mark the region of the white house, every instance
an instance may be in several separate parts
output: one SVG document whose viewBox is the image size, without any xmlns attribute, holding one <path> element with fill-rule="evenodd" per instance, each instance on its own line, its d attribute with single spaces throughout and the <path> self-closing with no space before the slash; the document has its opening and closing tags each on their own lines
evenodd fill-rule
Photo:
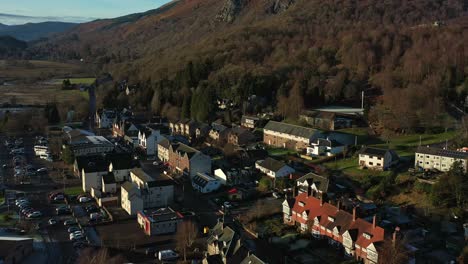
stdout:
<svg viewBox="0 0 468 264">
<path fill-rule="evenodd" d="M 109 110 L 104 110 L 100 111 L 97 111 L 96 116 L 96 121 L 98 128 L 111 128 L 117 117 L 117 113 L 115 111 Z"/>
<path fill-rule="evenodd" d="M 89 192 L 92 188 L 96 189 L 101 190 L 102 186 L 102 176 L 108 174 L 108 165 L 107 161 L 103 160 L 97 160 L 95 161 L 91 161 L 84 165 L 82 169 L 82 188 L 84 192 Z"/>
<path fill-rule="evenodd" d="M 319 138 L 316 142 L 312 142 L 310 146 L 307 147 L 307 154 L 313 156 L 333 156 L 341 153 L 345 150 L 345 146 L 334 140 L 325 139 Z"/>
<path fill-rule="evenodd" d="M 365 147 L 360 151 L 359 158 L 359 164 L 360 168 L 363 168 L 379 170 L 386 170 L 392 166 L 398 163 L 399 158 L 395 151 L 386 149 L 373 148 L 369 147 Z"/>
<path fill-rule="evenodd" d="M 116 193 L 117 187 L 116 181 L 113 173 L 112 172 L 108 172 L 108 173 L 102 176 L 102 193 Z"/>
<path fill-rule="evenodd" d="M 116 182 L 122 182 L 128 180 L 130 177 L 130 171 L 135 167 L 133 161 L 132 157 L 127 155 L 114 155 L 114 156 L 110 158 L 109 171 L 113 173 Z"/>
<path fill-rule="evenodd" d="M 147 125 L 139 131 L 138 135 L 139 147 L 144 150 L 145 154 L 148 156 L 152 156 L 157 155 L 158 148 L 157 145 L 163 138 L 161 135 L 161 126 L 156 126 Z"/>
<path fill-rule="evenodd" d="M 468 157 L 468 153 L 466 152 L 455 151 L 443 149 L 428 147 L 419 147 L 415 154 L 415 168 L 420 168 L 426 170 L 436 170 L 444 172 L 450 170 L 455 162 L 459 162 L 466 173 L 467 169 Z"/>
<path fill-rule="evenodd" d="M 197 173 L 192 179 L 192 185 L 193 189 L 198 191 L 202 193 L 209 193 L 218 190 L 221 186 L 221 182 L 216 179 L 212 177 L 205 173 Z"/>
<path fill-rule="evenodd" d="M 226 185 L 228 180 L 228 175 L 221 169 L 216 169 L 214 172 L 214 178 L 218 180 L 222 185 Z"/>
<path fill-rule="evenodd" d="M 264 160 L 257 161 L 255 165 L 256 168 L 270 177 L 275 178 L 279 178 L 287 176 L 295 172 L 295 170 L 284 163 L 268 157 Z"/>
<path fill-rule="evenodd" d="M 141 196 L 141 192 L 139 188 L 135 185 L 130 182 L 125 182 L 121 187 L 121 207 L 130 215 L 136 215 L 138 211 L 142 211 L 143 209 L 143 200 Z"/>
<path fill-rule="evenodd" d="M 148 208 L 154 208 L 166 206 L 173 203 L 174 191 L 174 183 L 170 178 L 163 174 L 157 175 L 153 177 L 149 175 L 140 168 L 131 169 L 130 176 L 130 182 L 125 182 L 122 186 L 122 193 L 125 191 L 129 194 L 128 190 L 134 190 L 126 183 L 129 183 L 139 191 L 134 191 L 136 198 L 122 195 L 121 202 L 122 208 L 124 208 L 129 214 L 134 215 L 136 211 Z M 141 199 L 142 203 L 142 208 L 137 210 L 131 210 L 131 208 L 138 208 Z M 126 189 L 129 189 L 124 191 L 124 184 Z M 132 205 L 135 201 L 135 206 Z"/>
</svg>

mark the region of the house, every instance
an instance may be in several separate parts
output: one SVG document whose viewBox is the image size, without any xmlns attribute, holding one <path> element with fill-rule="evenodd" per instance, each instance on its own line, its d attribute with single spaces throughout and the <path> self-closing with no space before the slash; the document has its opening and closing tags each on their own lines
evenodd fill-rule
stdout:
<svg viewBox="0 0 468 264">
<path fill-rule="evenodd" d="M 113 126 L 112 132 L 114 137 L 119 137 L 124 139 L 127 144 L 132 146 L 134 148 L 138 147 L 139 143 L 139 138 L 138 136 L 139 132 L 142 128 L 139 124 L 126 120 L 121 120 L 119 121 L 114 123 Z"/>
<path fill-rule="evenodd" d="M 26 237 L 6 236 L 0 236 L 0 263 L 5 264 L 9 264 L 24 263 L 26 258 L 30 256 L 34 252 L 33 242 L 33 238 Z"/>
<path fill-rule="evenodd" d="M 295 170 L 284 163 L 285 162 L 278 161 L 272 158 L 269 157 L 264 160 L 257 161 L 255 167 L 268 176 L 274 178 L 280 178 L 285 177 L 295 172 Z"/>
<path fill-rule="evenodd" d="M 82 169 L 89 163 L 93 161 L 105 159 L 104 158 L 102 155 L 94 155 L 92 156 L 81 156 L 75 157 L 75 160 L 73 166 L 73 171 L 75 175 L 81 179 L 82 177 Z"/>
<path fill-rule="evenodd" d="M 211 158 L 197 150 L 186 145 L 181 143 L 177 143 L 169 145 L 169 156 L 168 163 L 171 170 L 176 173 L 180 173 L 191 177 L 192 179 L 198 172 L 211 174 Z"/>
<path fill-rule="evenodd" d="M 158 149 L 157 153 L 159 160 L 165 162 L 169 161 L 169 150 L 171 143 L 167 138 L 163 137 L 160 142 L 159 142 L 157 147 Z"/>
<path fill-rule="evenodd" d="M 109 167 L 108 171 L 113 173 L 116 182 L 122 182 L 128 180 L 130 175 L 130 171 L 137 166 L 134 160 L 130 154 L 114 154 L 108 156 L 109 163 Z"/>
<path fill-rule="evenodd" d="M 71 142 L 69 145 L 70 149 L 74 152 L 75 157 L 88 155 L 92 155 L 108 153 L 114 151 L 115 145 L 108 140 L 102 136 L 85 136 L 78 141 Z"/>
<path fill-rule="evenodd" d="M 321 135 L 321 132 L 315 129 L 308 128 L 300 126 L 284 123 L 283 122 L 269 121 L 264 128 L 264 137 L 263 142 L 270 146 L 292 149 L 298 150 L 299 149 L 306 149 L 314 141 Z"/>
<path fill-rule="evenodd" d="M 242 146 L 252 142 L 254 138 L 254 136 L 252 132 L 247 129 L 240 127 L 236 127 L 229 130 L 227 140 L 228 143 L 238 146 Z"/>
<path fill-rule="evenodd" d="M 203 138 L 207 137 L 211 129 L 211 128 L 208 124 L 202 123 L 196 128 L 195 132 L 195 136 L 197 139 L 202 138 Z"/>
<path fill-rule="evenodd" d="M 291 225 L 296 225 L 303 232 L 310 232 L 314 238 L 325 239 L 331 245 L 343 247 L 346 255 L 352 257 L 365 263 L 379 263 L 379 247 L 385 238 L 384 229 L 376 225 L 376 217 L 374 216 L 372 223 L 357 217 L 355 207 L 352 214 L 345 211 L 328 203 L 324 203 L 322 199 L 310 196 L 306 193 L 301 193 L 293 199 L 286 199 L 283 203 L 283 218 L 286 224 Z"/>
<path fill-rule="evenodd" d="M 240 236 L 231 228 L 227 226 L 224 226 L 224 223 L 220 221 L 211 229 L 207 241 L 207 254 L 210 256 L 220 255 L 223 260 L 223 263 L 226 263 L 226 259 L 230 258 L 240 247 Z"/>
<path fill-rule="evenodd" d="M 313 127 L 320 129 L 333 131 L 334 130 L 352 127 L 353 123 L 353 116 L 344 114 L 339 114 L 334 112 L 320 111 L 304 111 L 299 117 L 300 119 L 305 121 L 308 124 Z"/>
<path fill-rule="evenodd" d="M 165 128 L 161 125 L 147 125 L 140 129 L 138 136 L 140 150 L 141 148 L 146 156 L 151 156 L 157 155 L 157 145 L 162 139 L 162 133 L 167 132 Z"/>
<path fill-rule="evenodd" d="M 229 131 L 229 129 L 225 126 L 224 125 L 213 122 L 211 126 L 211 130 L 210 130 L 208 135 L 209 137 L 210 138 L 215 141 L 223 141 L 227 139 L 227 135 Z"/>
<path fill-rule="evenodd" d="M 222 185 L 227 185 L 228 182 L 230 177 L 229 173 L 227 170 L 226 172 L 222 169 L 216 169 L 214 172 L 214 178 L 218 180 Z"/>
<path fill-rule="evenodd" d="M 121 207 L 130 215 L 136 215 L 137 213 L 138 212 L 143 210 L 143 200 L 141 196 L 141 192 L 139 188 L 135 185 L 128 181 L 121 185 Z"/>
<path fill-rule="evenodd" d="M 325 176 L 320 175 L 313 173 L 309 173 L 305 175 L 296 180 L 296 185 L 298 188 L 298 193 L 308 193 L 309 196 L 314 196 L 319 198 L 322 197 L 327 194 L 329 187 L 329 178 Z"/>
<path fill-rule="evenodd" d="M 377 170 L 386 170 L 392 166 L 398 163 L 399 158 L 395 151 L 386 149 L 375 148 L 369 147 L 364 147 L 359 154 L 359 164 L 360 168 L 372 169 Z"/>
<path fill-rule="evenodd" d="M 253 116 L 243 115 L 241 119 L 241 126 L 246 128 L 253 129 L 260 127 L 263 120 L 261 118 Z"/>
<path fill-rule="evenodd" d="M 108 174 L 109 170 L 109 165 L 107 159 L 97 159 L 99 160 L 89 161 L 82 169 L 82 188 L 84 192 L 90 192 L 92 188 L 100 190 L 102 189 L 102 176 Z"/>
<path fill-rule="evenodd" d="M 106 174 L 102 175 L 102 192 L 105 193 L 109 193 L 113 194 L 116 193 L 117 187 L 116 180 L 113 172 L 109 172 Z"/>
<path fill-rule="evenodd" d="M 140 168 L 136 168 L 131 170 L 130 177 L 130 182 L 136 186 L 141 192 L 141 196 L 143 200 L 143 208 L 154 208 L 166 206 L 173 203 L 174 195 L 174 182 L 167 176 L 163 174 L 156 175 L 153 177 L 149 175 L 144 171 Z"/>
<path fill-rule="evenodd" d="M 267 263 L 263 261 L 259 258 L 253 254 L 248 254 L 248 256 L 239 263 L 242 264 L 265 264 Z"/>
<path fill-rule="evenodd" d="M 98 128 L 102 129 L 107 128 L 111 128 L 116 120 L 118 115 L 117 116 L 117 112 L 112 110 L 107 110 L 103 109 L 105 110 L 98 110 L 96 113 L 96 115 L 95 120 Z"/>
<path fill-rule="evenodd" d="M 145 234 L 149 236 L 157 235 L 170 234 L 176 233 L 179 225 L 183 220 L 183 216 L 178 212 L 169 207 L 165 207 L 155 210 L 149 210 L 139 211 L 137 214 L 137 220 L 140 226 L 144 231 Z"/>
<path fill-rule="evenodd" d="M 468 153 L 437 148 L 429 147 L 418 147 L 415 154 L 415 168 L 419 168 L 425 170 L 436 170 L 444 172 L 449 171 L 452 167 L 455 162 L 459 162 L 466 173 L 467 170 Z"/>
<path fill-rule="evenodd" d="M 201 193 L 208 193 L 213 192 L 217 190 L 221 187 L 221 182 L 205 173 L 198 173 L 192 179 L 192 186 L 194 190 L 196 190 Z"/>
<path fill-rule="evenodd" d="M 308 147 L 307 148 L 307 153 L 308 155 L 317 157 L 318 156 L 333 156 L 344 152 L 345 148 L 345 146 L 337 141 L 336 140 L 332 140 L 319 138 L 316 142 L 312 142 L 310 146 Z"/>
<path fill-rule="evenodd" d="M 209 126 L 205 124 L 193 120 L 187 119 L 185 119 L 187 118 L 176 121 L 170 121 L 169 126 L 170 130 L 173 135 L 181 135 L 185 136 L 190 139 L 197 138 L 197 128 L 198 130 L 198 137 L 200 137 L 207 134 L 209 130 Z"/>
</svg>

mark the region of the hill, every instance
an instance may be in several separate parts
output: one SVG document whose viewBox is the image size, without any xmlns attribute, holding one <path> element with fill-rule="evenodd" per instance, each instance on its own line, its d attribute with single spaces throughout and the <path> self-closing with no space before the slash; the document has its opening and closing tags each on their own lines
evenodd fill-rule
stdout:
<svg viewBox="0 0 468 264">
<path fill-rule="evenodd" d="M 17 39 L 25 41 L 32 41 L 51 36 L 53 34 L 63 32 L 77 25 L 78 24 L 73 23 L 59 22 L 44 22 L 40 23 L 29 23 L 21 25 L 11 25 L 11 26 L 0 24 L 0 35 L 9 35 Z"/>
<path fill-rule="evenodd" d="M 244 110 L 250 112 L 271 108 L 284 116 L 295 118 L 301 108 L 334 103 L 357 105 L 361 91 L 366 91 L 366 103 L 371 121 L 386 128 L 403 131 L 447 125 L 446 104 L 462 105 L 468 92 L 465 64 L 468 60 L 465 50 L 467 41 L 466 16 L 467 6 L 463 0 L 443 1 L 421 0 L 417 1 L 395 0 L 390 1 L 292 0 L 181 0 L 172 2 L 158 9 L 114 19 L 100 20 L 80 25 L 47 41 L 40 42 L 29 49 L 30 56 L 54 58 L 83 59 L 95 62 L 118 79 L 126 79 L 143 87 L 132 103 L 139 107 L 174 115 L 191 116 L 204 121 L 211 117 L 213 98 L 228 98 L 241 105 L 245 103 L 251 93 L 262 97 L 262 103 L 248 103 Z M 108 98 L 107 104 L 119 102 L 115 95 Z M 201 105 L 196 100 L 204 100 Z"/>
<path fill-rule="evenodd" d="M 19 40 L 16 39 L 10 36 L 0 36 L 0 58 L 5 57 L 5 58 L 13 54 L 17 54 L 23 51 L 27 48 L 27 43 L 23 41 Z"/>
</svg>

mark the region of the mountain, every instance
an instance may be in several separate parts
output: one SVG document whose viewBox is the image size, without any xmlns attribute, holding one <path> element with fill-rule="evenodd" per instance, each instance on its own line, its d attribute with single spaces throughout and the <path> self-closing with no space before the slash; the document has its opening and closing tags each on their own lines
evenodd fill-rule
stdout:
<svg viewBox="0 0 468 264">
<path fill-rule="evenodd" d="M 445 105 L 450 102 L 460 106 L 468 93 L 468 77 L 466 72 L 468 35 L 466 14 L 468 6 L 463 0 L 442 1 L 424 0 L 413 1 L 401 0 L 382 1 L 378 0 L 356 1 L 324 0 L 175 0 L 158 9 L 113 19 L 98 20 L 80 25 L 48 40 L 39 42 L 28 49 L 29 56 L 56 59 L 82 59 L 93 62 L 116 77 L 144 87 L 139 96 L 132 97 L 136 106 L 158 112 L 206 119 L 207 115 L 197 114 L 201 111 L 210 112 L 211 98 L 228 98 L 239 104 L 244 104 L 252 93 L 265 100 L 248 111 L 275 110 L 284 116 L 294 118 L 302 108 L 330 104 L 359 105 L 361 90 L 366 92 L 366 103 L 372 123 L 399 131 L 440 125 L 447 120 Z M 115 92 L 111 90 L 106 104 L 120 102 L 110 100 Z M 196 103 L 198 99 L 205 100 L 203 104 Z"/>
<path fill-rule="evenodd" d="M 11 26 L 0 24 L 0 35 L 8 35 L 20 40 L 27 41 L 37 40 L 38 39 L 51 36 L 53 34 L 63 32 L 77 25 L 78 24 L 73 23 L 59 22 L 43 22 L 41 23 L 29 23 L 21 25 L 11 25 Z"/>
<path fill-rule="evenodd" d="M 96 19 L 87 17 L 63 16 L 58 17 L 56 16 L 48 16 L 44 17 L 38 16 L 30 16 L 18 15 L 14 14 L 0 13 L 0 20 L 3 24 L 10 25 L 20 25 L 30 23 L 53 22 L 59 22 L 78 23 L 82 23 L 91 21 Z"/>
<path fill-rule="evenodd" d="M 27 47 L 27 43 L 23 41 L 19 40 L 16 39 L 10 36 L 0 36 L 0 58 L 7 57 L 11 54 L 17 54 L 23 52 Z"/>
</svg>

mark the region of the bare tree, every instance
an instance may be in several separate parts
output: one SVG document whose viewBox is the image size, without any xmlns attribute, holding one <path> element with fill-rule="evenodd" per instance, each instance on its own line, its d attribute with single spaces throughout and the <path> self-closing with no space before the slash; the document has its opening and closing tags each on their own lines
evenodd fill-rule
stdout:
<svg viewBox="0 0 468 264">
<path fill-rule="evenodd" d="M 177 231 L 176 236 L 177 249 L 183 252 L 184 260 L 185 262 L 186 260 L 186 255 L 187 247 L 191 247 L 197 238 L 198 233 L 198 229 L 195 223 L 189 220 L 190 221 L 185 221 L 181 223 L 178 227 Z"/>
<path fill-rule="evenodd" d="M 79 264 L 116 264 L 123 263 L 127 260 L 121 255 L 113 256 L 114 257 L 111 256 L 106 248 L 104 248 L 97 250 L 97 251 L 90 248 L 85 248 L 82 252 L 77 262 Z"/>
</svg>

